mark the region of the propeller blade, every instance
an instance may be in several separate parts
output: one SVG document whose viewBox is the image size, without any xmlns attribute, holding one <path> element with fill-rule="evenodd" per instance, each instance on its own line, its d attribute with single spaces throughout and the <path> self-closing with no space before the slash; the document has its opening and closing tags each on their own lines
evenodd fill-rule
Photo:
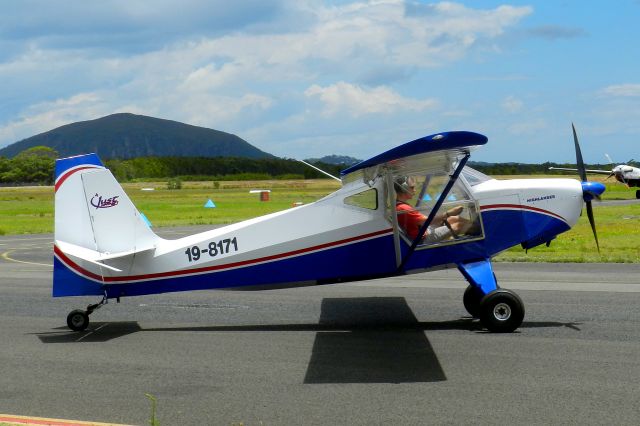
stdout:
<svg viewBox="0 0 640 426">
<path fill-rule="evenodd" d="M 572 122 L 572 126 L 576 155 L 577 167 L 578 171 L 581 181 L 586 182 L 587 180 L 585 168 L 580 148 L 575 128 L 574 124 Z"/>
<path fill-rule="evenodd" d="M 600 199 L 600 195 L 605 191 L 605 185 L 599 182 L 588 182 L 585 168 L 575 128 L 574 124 L 572 122 L 572 126 L 576 156 L 577 167 L 580 178 L 582 182 L 583 194 L 583 198 L 586 204 L 587 215 L 592 229 L 598 251 L 600 253 L 599 243 L 597 235 L 592 205 L 593 198 Z"/>
<path fill-rule="evenodd" d="M 609 163 L 609 164 L 613 164 L 613 162 L 611 158 L 608 153 L 605 153 L 605 157 L 608 159 Z"/>
<path fill-rule="evenodd" d="M 593 213 L 592 205 L 591 201 L 587 201 L 586 204 L 587 214 L 593 233 L 598 251 L 598 253 L 600 253 L 599 244 L 597 235 Z"/>
</svg>

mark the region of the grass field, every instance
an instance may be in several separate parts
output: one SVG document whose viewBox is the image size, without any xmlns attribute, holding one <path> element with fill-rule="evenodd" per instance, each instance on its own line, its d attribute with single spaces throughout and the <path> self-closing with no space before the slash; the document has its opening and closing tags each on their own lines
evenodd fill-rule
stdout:
<svg viewBox="0 0 640 426">
<path fill-rule="evenodd" d="M 123 184 L 124 188 L 140 211 L 145 214 L 155 227 L 203 224 L 228 224 L 289 208 L 296 202 L 312 202 L 338 189 L 339 183 L 329 180 L 314 180 L 284 181 L 202 182 L 184 182 L 181 190 L 168 190 L 166 182 Z M 573 230 L 559 236 L 549 247 L 540 246 L 526 252 L 519 247 L 515 247 L 499 255 L 496 260 L 507 261 L 610 262 L 640 262 L 640 205 L 616 206 L 600 206 L 594 201 L 594 210 L 601 250 L 599 255 L 585 213 Z M 54 204 L 52 187 L 21 187 L 17 188 L 0 188 L 0 235 L 5 235 L 53 232 L 53 216 Z M 623 185 L 611 182 L 607 184 L 604 200 L 635 198 L 635 190 L 628 189 Z M 261 203 L 257 194 L 249 194 L 250 189 L 271 189 L 270 201 Z M 216 208 L 203 208 L 209 198 L 214 201 Z M 142 191 L 150 186 L 154 191 Z"/>
<path fill-rule="evenodd" d="M 152 222 L 153 226 L 170 226 L 208 224 L 228 224 L 289 208 L 296 202 L 310 203 L 336 190 L 339 186 L 338 182 L 319 180 L 218 182 L 218 188 L 214 188 L 214 182 L 185 182 L 181 190 L 168 190 L 166 182 L 151 182 L 124 184 L 123 187 L 138 209 Z M 53 233 L 54 192 L 52 187 L 14 187 L 0 189 L 0 235 L 43 233 Z M 250 189 L 271 189 L 270 202 L 260 202 L 257 194 L 249 194 Z M 207 209 L 203 206 L 210 198 L 215 204 L 217 208 Z M 154 188 L 154 191 L 142 191 L 142 188 Z"/>
</svg>

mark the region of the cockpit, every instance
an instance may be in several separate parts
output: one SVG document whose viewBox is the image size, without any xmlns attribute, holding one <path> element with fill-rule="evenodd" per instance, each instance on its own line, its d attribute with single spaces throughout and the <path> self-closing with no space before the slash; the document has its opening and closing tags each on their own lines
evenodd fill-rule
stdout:
<svg viewBox="0 0 640 426">
<path fill-rule="evenodd" d="M 467 179 L 460 177 L 453 184 L 447 193 L 443 195 L 450 177 L 446 171 L 422 170 L 396 170 L 393 174 L 393 190 L 396 199 L 388 202 L 386 212 L 391 223 L 396 225 L 401 237 L 410 244 L 419 237 L 417 248 L 432 247 L 436 245 L 449 244 L 483 238 L 483 233 L 478 203 L 473 199 Z M 479 176 L 470 169 L 468 174 L 473 178 L 474 184 L 480 183 Z M 420 234 L 421 228 L 428 221 L 426 229 Z"/>
<path fill-rule="evenodd" d="M 374 210 L 383 205 L 385 217 L 392 226 L 398 238 L 411 245 L 416 241 L 416 248 L 421 249 L 484 238 L 478 202 L 473 197 L 472 187 L 492 178 L 468 166 L 464 166 L 455 177 L 451 177 L 465 154 L 463 150 L 450 150 L 410 156 L 361 170 L 349 176 L 349 181 L 356 179 L 369 185 L 369 189 L 347 197 L 343 202 L 353 206 Z"/>
</svg>

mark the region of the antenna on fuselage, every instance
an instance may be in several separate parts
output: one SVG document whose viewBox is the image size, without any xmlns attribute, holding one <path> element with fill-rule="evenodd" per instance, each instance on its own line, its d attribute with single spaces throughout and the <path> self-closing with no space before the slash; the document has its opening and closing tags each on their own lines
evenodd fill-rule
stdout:
<svg viewBox="0 0 640 426">
<path fill-rule="evenodd" d="M 302 160 L 297 160 L 304 164 L 322 173 L 335 180 L 339 182 L 342 182 L 341 179 L 340 179 L 321 169 L 317 167 Z"/>
</svg>

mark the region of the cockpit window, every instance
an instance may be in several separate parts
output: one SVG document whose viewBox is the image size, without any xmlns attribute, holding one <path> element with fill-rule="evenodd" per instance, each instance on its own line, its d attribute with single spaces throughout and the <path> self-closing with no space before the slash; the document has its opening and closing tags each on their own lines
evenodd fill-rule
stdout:
<svg viewBox="0 0 640 426">
<path fill-rule="evenodd" d="M 376 210 L 378 207 L 378 197 L 376 189 L 373 188 L 345 198 L 344 201 L 345 204 L 361 208 L 372 210 Z"/>
<path fill-rule="evenodd" d="M 466 166 L 462 169 L 462 174 L 470 186 L 474 186 L 486 181 L 491 180 L 492 178 L 470 167 Z"/>
</svg>

